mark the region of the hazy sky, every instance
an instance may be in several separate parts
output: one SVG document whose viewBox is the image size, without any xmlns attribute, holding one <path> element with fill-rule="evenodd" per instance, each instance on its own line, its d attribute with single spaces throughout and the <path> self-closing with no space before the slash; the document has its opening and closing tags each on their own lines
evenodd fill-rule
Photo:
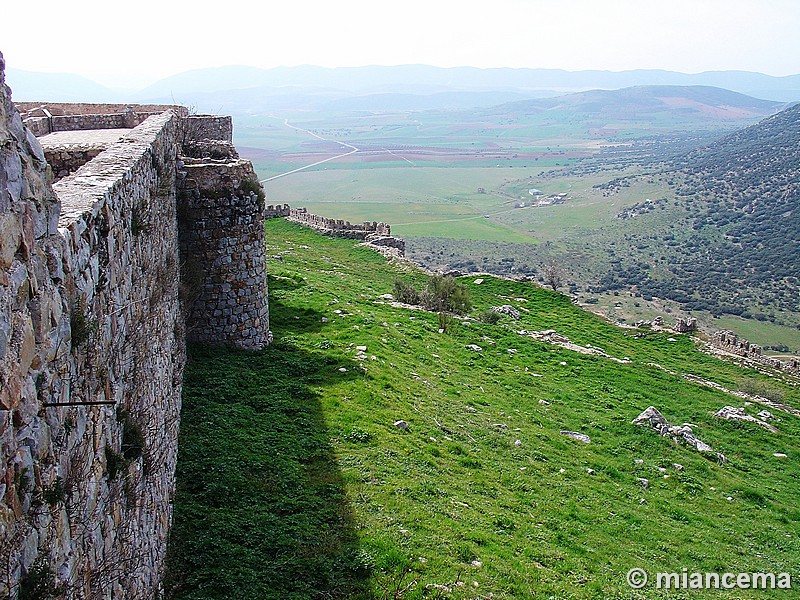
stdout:
<svg viewBox="0 0 800 600">
<path fill-rule="evenodd" d="M 283 0 L 244 2 L 237 0 L 208 3 L 203 1 L 139 0 L 135 2 L 42 0 L 32 3 L 6 1 L 0 23 L 0 48 L 9 67 L 38 71 L 79 73 L 107 84 L 138 86 L 180 71 L 203 67 L 244 64 L 261 67 L 307 64 L 334 66 L 423 63 L 440 66 L 515 67 L 621 70 L 649 67 L 694 73 L 709 70 L 753 70 L 775 75 L 800 74 L 800 0 L 481 0 L 401 0 L 394 2 L 351 0 Z"/>
</svg>

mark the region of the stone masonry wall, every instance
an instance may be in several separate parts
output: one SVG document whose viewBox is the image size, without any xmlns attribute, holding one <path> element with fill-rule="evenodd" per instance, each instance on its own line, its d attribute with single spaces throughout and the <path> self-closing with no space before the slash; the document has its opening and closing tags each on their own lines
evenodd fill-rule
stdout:
<svg viewBox="0 0 800 600">
<path fill-rule="evenodd" d="M 55 182 L 74 172 L 79 168 L 100 154 L 106 148 L 87 145 L 81 148 L 69 147 L 44 149 L 45 158 L 52 171 Z"/>
<path fill-rule="evenodd" d="M 39 575 L 61 588 L 65 598 L 152 598 L 158 589 L 170 519 L 185 343 L 178 297 L 179 263 L 175 195 L 175 166 L 179 119 L 173 112 L 151 118 L 78 171 L 51 188 L 47 182 L 45 158 L 34 136 L 25 130 L 11 102 L 0 71 L 0 265 L 0 593 L 16 595 Z"/>
<path fill-rule="evenodd" d="M 711 340 L 711 345 L 724 351 L 770 367 L 788 372 L 796 376 L 800 376 L 800 359 L 781 360 L 763 355 L 761 346 L 754 344 L 743 338 L 739 338 L 734 332 L 724 330 L 713 333 Z"/>
<path fill-rule="evenodd" d="M 266 206 L 265 211 L 265 219 L 284 218 L 290 216 L 291 209 L 289 204 L 284 204 L 282 205 L 270 205 Z"/>
<path fill-rule="evenodd" d="M 326 235 L 364 240 L 371 234 L 376 234 L 382 236 L 391 236 L 390 226 L 386 223 L 370 222 L 365 222 L 361 224 L 353 224 L 348 221 L 330 219 L 309 213 L 305 208 L 291 208 L 288 220 L 314 229 Z"/>
<path fill-rule="evenodd" d="M 20 102 L 15 105 L 22 114 L 24 123 L 37 137 L 57 131 L 69 131 L 95 129 L 123 129 L 136 127 L 149 117 L 170 110 L 181 116 L 186 116 L 188 111 L 183 107 L 164 105 L 133 105 Z"/>
<path fill-rule="evenodd" d="M 228 142 L 232 142 L 233 128 L 232 118 L 230 116 L 212 115 L 189 115 L 185 120 L 185 128 L 187 140 L 197 141 L 206 140 L 215 140 Z"/>
<path fill-rule="evenodd" d="M 0 54 L 0 597 L 28 596 L 33 580 L 46 581 L 49 594 L 72 600 L 149 599 L 158 595 L 171 517 L 187 321 L 195 339 L 259 349 L 269 342 L 262 192 L 249 161 L 240 161 L 230 142 L 230 118 L 194 118 L 188 128 L 186 108 L 162 111 L 149 106 L 135 113 L 147 119 L 71 174 L 52 186 L 45 155 L 33 132 L 25 128 L 4 84 L 4 63 Z M 131 111 L 115 105 L 49 105 L 50 115 L 29 118 L 92 126 Z M 178 156 L 184 142 L 194 142 L 192 159 Z M 194 138 L 198 132 L 228 139 Z M 183 218 L 179 244 L 179 209 Z M 219 158 L 201 158 L 204 151 Z"/>
<path fill-rule="evenodd" d="M 268 324 L 268 311 L 264 230 L 264 195 L 251 163 L 241 159 L 184 159 L 184 177 L 179 198 L 181 248 L 184 265 L 184 279 L 194 291 L 188 308 L 187 333 L 189 341 L 223 342 L 249 349 L 263 349 L 271 340 Z"/>
</svg>

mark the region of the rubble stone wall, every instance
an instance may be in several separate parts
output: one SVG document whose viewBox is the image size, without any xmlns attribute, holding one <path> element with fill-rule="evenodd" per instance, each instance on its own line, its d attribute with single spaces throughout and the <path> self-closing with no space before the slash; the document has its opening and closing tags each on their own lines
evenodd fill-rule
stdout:
<svg viewBox="0 0 800 600">
<path fill-rule="evenodd" d="M 365 240 L 369 235 L 374 234 L 382 236 L 391 236 L 390 226 L 386 223 L 376 222 L 366 222 L 359 224 L 353 224 L 348 221 L 331 219 L 309 213 L 306 208 L 291 208 L 288 220 L 309 227 L 327 235 Z"/>
<path fill-rule="evenodd" d="M 81 148 L 70 147 L 58 148 L 48 148 L 44 150 L 45 158 L 52 171 L 55 182 L 75 172 L 79 168 L 100 154 L 106 147 L 94 147 L 88 146 Z"/>
<path fill-rule="evenodd" d="M 218 327 L 213 341 L 255 347 L 269 340 L 262 222 L 263 192 L 251 183 L 252 166 L 233 159 L 197 168 L 194 180 L 180 154 L 181 142 L 187 139 L 184 111 L 169 110 L 150 117 L 73 173 L 52 186 L 48 180 L 46 157 L 34 134 L 25 127 L 4 83 L 3 61 L 0 57 L 0 165 L 0 597 L 17 595 L 39 577 L 50 581 L 68 599 L 148 599 L 158 594 L 171 518 L 188 306 L 197 290 L 214 295 L 218 306 L 239 307 L 224 316 L 231 328 Z M 211 273 L 210 287 L 194 286 L 181 275 L 181 264 L 198 258 L 200 273 Z M 211 240 L 179 238 L 179 207 L 194 227 L 203 227 Z M 199 182 L 210 182 L 216 194 L 204 193 Z M 207 131 L 221 131 L 218 119 Z M 188 202 L 179 206 L 177 189 Z M 257 309 L 248 313 L 250 299 Z"/>
<path fill-rule="evenodd" d="M 733 355 L 739 356 L 766 366 L 788 372 L 796 376 L 800 376 L 800 359 L 794 358 L 787 360 L 783 360 L 766 356 L 763 353 L 761 346 L 751 343 L 747 340 L 739 337 L 734 332 L 726 330 L 714 332 L 711 338 L 711 345 Z"/>
<path fill-rule="evenodd" d="M 264 195 L 250 160 L 236 159 L 185 160 L 179 192 L 179 221 L 182 259 L 184 264 L 184 280 L 193 290 L 188 306 L 187 333 L 189 341 L 230 343 L 246 349 L 261 349 L 270 343 L 264 229 Z"/>
</svg>

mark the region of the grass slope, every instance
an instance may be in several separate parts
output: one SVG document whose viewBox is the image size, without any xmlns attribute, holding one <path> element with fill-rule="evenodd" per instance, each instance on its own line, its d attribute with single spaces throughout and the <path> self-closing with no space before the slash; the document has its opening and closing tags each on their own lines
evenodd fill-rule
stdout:
<svg viewBox="0 0 800 600">
<path fill-rule="evenodd" d="M 719 598 L 720 592 L 631 591 L 624 576 L 634 566 L 651 571 L 790 572 L 798 578 L 800 514 L 797 504 L 800 419 L 777 411 L 779 434 L 715 419 L 711 414 L 726 404 L 741 406 L 741 400 L 646 364 L 655 362 L 673 372 L 697 374 L 731 388 L 757 385 L 764 377 L 697 352 L 689 337 L 617 328 L 573 306 L 568 298 L 525 284 L 486 277 L 480 286 L 467 279 L 476 313 L 492 305 L 512 304 L 523 313 L 517 322 L 505 317 L 498 324 L 464 323 L 440 335 L 437 315 L 384 304 L 379 295 L 391 292 L 396 276 L 421 284 L 423 275 L 386 264 L 382 258 L 346 240 L 328 239 L 280 220 L 267 223 L 273 345 L 264 351 L 247 353 L 221 348 L 193 347 L 186 373 L 174 521 L 169 549 L 167 587 L 170 598 L 282 599 L 331 598 Z M 696 424 L 696 434 L 730 459 L 724 466 L 630 423 L 648 405 L 656 405 L 670 422 Z M 521 336 L 519 330 L 554 329 L 580 345 L 592 344 L 630 364 L 579 354 Z M 797 388 L 778 382 L 768 384 L 789 403 L 800 404 Z M 785 597 L 785 593 L 759 590 L 724 597 Z M 580 431 L 592 437 L 588 445 L 559 434 L 560 430 Z M 409 423 L 406 432 L 392 425 L 399 418 Z"/>
</svg>

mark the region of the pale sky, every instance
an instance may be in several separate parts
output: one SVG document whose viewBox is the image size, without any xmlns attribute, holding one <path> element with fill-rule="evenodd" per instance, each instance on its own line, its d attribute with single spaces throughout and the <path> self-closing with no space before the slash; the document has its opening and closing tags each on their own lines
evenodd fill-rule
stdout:
<svg viewBox="0 0 800 600">
<path fill-rule="evenodd" d="M 421 64 L 445 66 L 560 68 L 568 70 L 664 69 L 693 73 L 710 70 L 745 70 L 777 75 L 800 74 L 800 0 L 483 0 L 403 0 L 384 2 L 380 0 L 286 0 L 251 2 L 232 0 L 210 3 L 202 1 L 138 0 L 134 2 L 41 0 L 34 3 L 6 1 L 0 23 L 0 48 L 9 67 L 35 71 L 78 73 L 110 86 L 138 87 L 174 73 L 198 68 L 239 64 L 266 68 L 307 64 L 330 66 Z"/>
</svg>

